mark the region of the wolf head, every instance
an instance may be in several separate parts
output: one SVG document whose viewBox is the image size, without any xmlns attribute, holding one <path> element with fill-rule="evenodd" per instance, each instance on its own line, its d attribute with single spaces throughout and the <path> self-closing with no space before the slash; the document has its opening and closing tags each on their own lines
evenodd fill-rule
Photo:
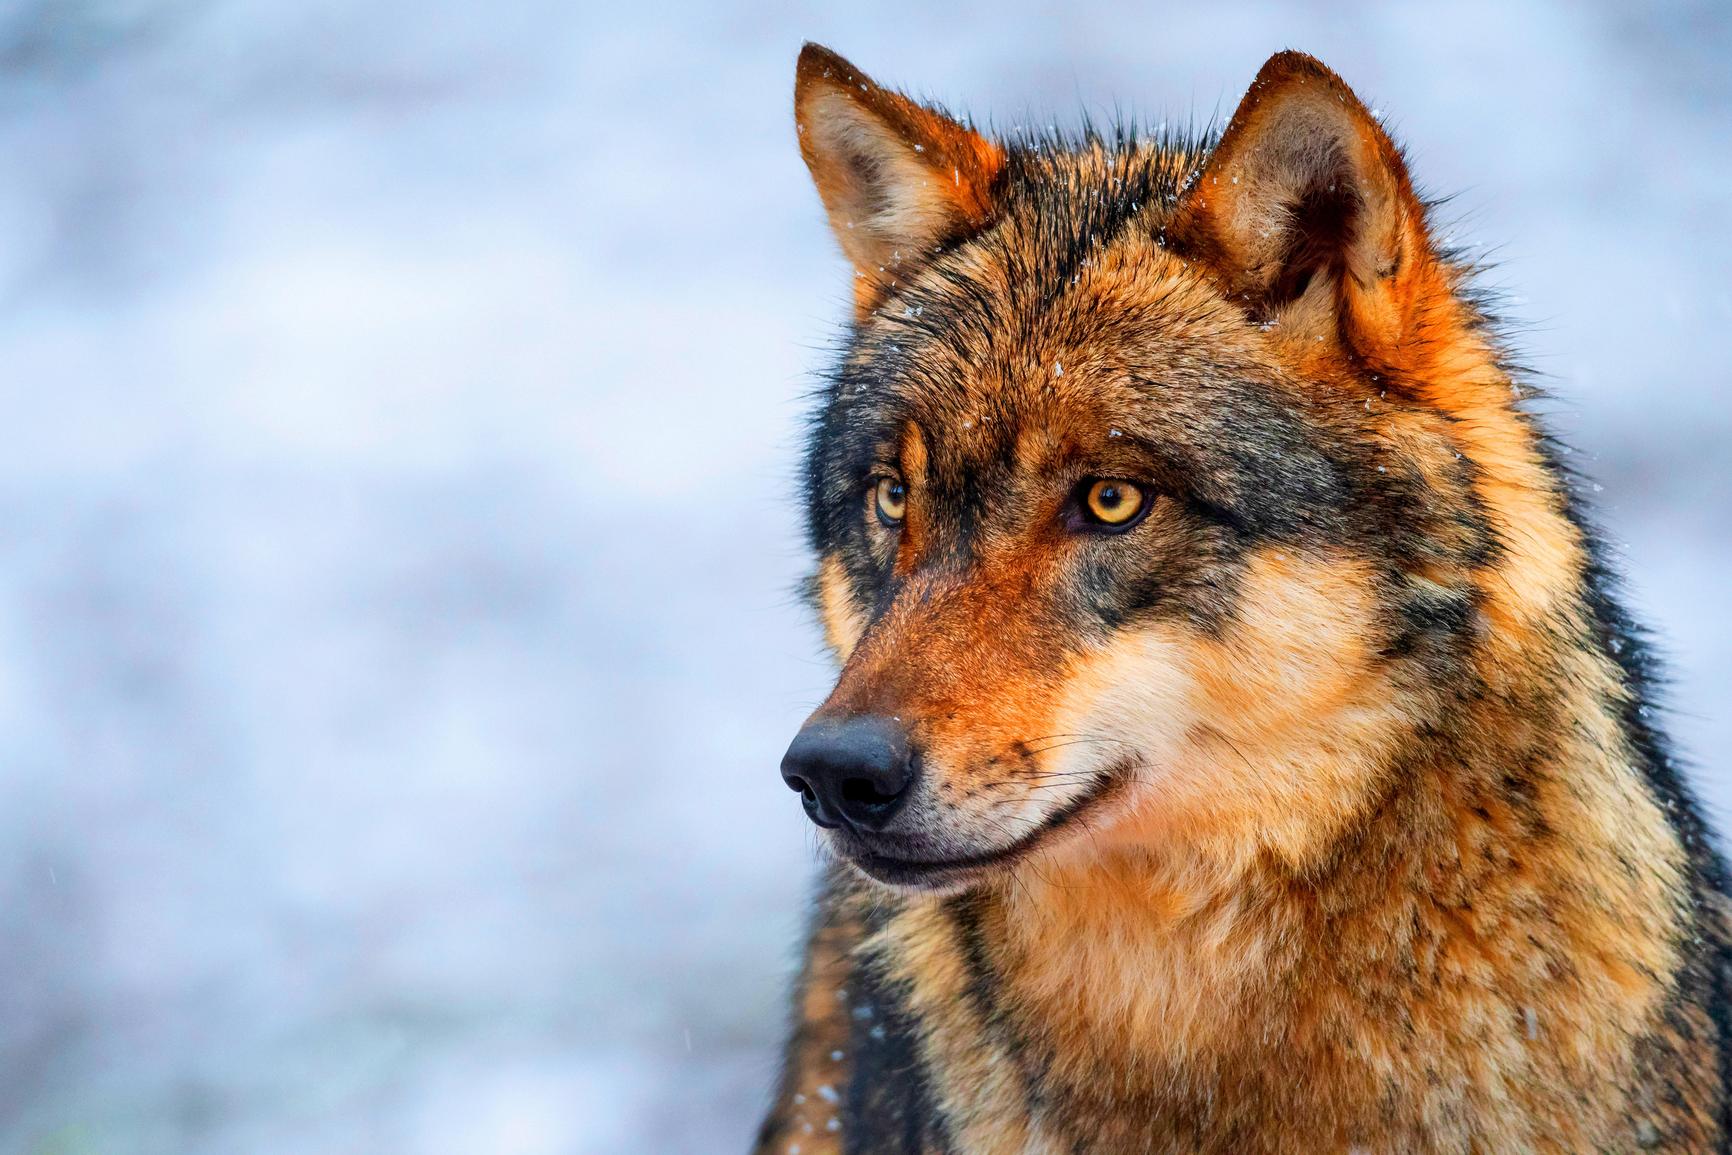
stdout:
<svg viewBox="0 0 1732 1155">
<path fill-rule="evenodd" d="M 842 668 L 837 685 L 790 747 L 782 772 L 839 856 L 891 886 L 948 891 L 1031 869 L 1086 869 L 1117 856 L 1181 855 L 1227 869 L 1263 854 L 1300 866 L 1377 800 L 1413 737 L 1442 724 L 1463 694 L 1488 693 L 1487 640 L 1541 630 L 1580 562 L 1553 477 L 1463 283 L 1467 273 L 1435 244 L 1397 147 L 1341 79 L 1308 56 L 1282 52 L 1264 66 L 1218 142 L 1128 135 L 1000 142 L 877 85 L 827 49 L 807 45 L 797 65 L 795 108 L 800 148 L 854 276 L 854 324 L 815 418 L 806 473 L 810 534 L 819 559 L 811 594 Z"/>
</svg>

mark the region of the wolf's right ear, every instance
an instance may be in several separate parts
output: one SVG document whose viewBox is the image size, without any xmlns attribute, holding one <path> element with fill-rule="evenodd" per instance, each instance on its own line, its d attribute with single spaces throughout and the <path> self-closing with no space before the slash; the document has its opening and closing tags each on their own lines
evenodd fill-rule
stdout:
<svg viewBox="0 0 1732 1155">
<path fill-rule="evenodd" d="M 856 270 L 855 293 L 857 312 L 862 316 L 940 247 L 979 231 L 991 221 L 996 184 L 1005 164 L 1002 149 L 961 123 L 876 84 L 835 53 L 808 42 L 798 58 L 795 88 L 795 116 L 801 151 L 842 248 Z"/>
</svg>

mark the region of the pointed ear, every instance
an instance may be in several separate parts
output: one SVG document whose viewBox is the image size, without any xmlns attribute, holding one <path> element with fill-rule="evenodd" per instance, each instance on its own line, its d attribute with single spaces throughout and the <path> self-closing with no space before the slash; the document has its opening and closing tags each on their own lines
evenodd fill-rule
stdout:
<svg viewBox="0 0 1732 1155">
<path fill-rule="evenodd" d="M 992 218 L 996 184 L 1005 162 L 999 147 L 953 119 L 876 85 L 841 57 L 818 45 L 806 44 L 798 60 L 795 89 L 795 113 L 801 151 L 845 254 L 856 268 L 856 307 L 862 315 L 940 247 L 985 228 Z"/>
<path fill-rule="evenodd" d="M 1265 63 L 1191 190 L 1185 195 L 1170 231 L 1221 275 L 1231 296 L 1249 303 L 1254 313 L 1310 335 L 1327 330 L 1368 362 L 1398 370 L 1403 339 L 1411 336 L 1417 312 L 1438 269 L 1425 229 L 1423 206 L 1415 195 L 1400 153 L 1378 122 L 1340 78 L 1311 56 L 1284 51 Z"/>
</svg>

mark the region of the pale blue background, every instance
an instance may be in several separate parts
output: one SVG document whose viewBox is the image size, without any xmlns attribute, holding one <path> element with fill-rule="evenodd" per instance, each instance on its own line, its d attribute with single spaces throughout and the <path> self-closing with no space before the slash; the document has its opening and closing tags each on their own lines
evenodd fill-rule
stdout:
<svg viewBox="0 0 1732 1155">
<path fill-rule="evenodd" d="M 1457 237 L 1496 252 L 1528 360 L 1549 376 L 1632 573 L 1636 603 L 1675 657 L 1677 731 L 1717 806 L 1732 802 L 1732 417 L 1726 337 L 1732 322 L 1732 33 L 1726 5 L 989 4 L 984 6 L 463 2 L 12 0 L 0 8 L 0 1151 L 119 1154 L 724 1152 L 742 1150 L 769 1081 L 813 841 L 774 767 L 830 673 L 792 588 L 804 565 L 793 489 L 803 403 L 845 308 L 847 281 L 794 148 L 788 101 L 799 41 L 824 40 L 878 76 L 1008 125 L 1134 108 L 1148 119 L 1229 111 L 1265 56 L 1288 45 L 1319 53 L 1389 118 L 1428 188 L 1456 192 Z"/>
</svg>

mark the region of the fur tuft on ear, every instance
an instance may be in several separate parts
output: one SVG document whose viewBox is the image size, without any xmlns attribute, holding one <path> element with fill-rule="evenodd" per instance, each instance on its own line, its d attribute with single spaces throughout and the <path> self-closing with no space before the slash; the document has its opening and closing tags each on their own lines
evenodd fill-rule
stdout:
<svg viewBox="0 0 1732 1155">
<path fill-rule="evenodd" d="M 795 115 L 801 150 L 843 251 L 856 268 L 856 309 L 862 316 L 940 247 L 983 229 L 991 221 L 997 181 L 1005 160 L 997 145 L 945 115 L 877 85 L 841 57 L 823 47 L 808 43 L 800 54 L 796 70 Z"/>
<path fill-rule="evenodd" d="M 1339 77 L 1311 56 L 1289 51 L 1275 55 L 1263 66 L 1200 175 L 1181 204 L 1170 232 L 1220 275 L 1230 295 L 1247 303 L 1255 315 L 1340 342 L 1370 364 L 1395 371 L 1438 270 L 1425 229 L 1424 214 L 1399 152 L 1378 121 Z"/>
</svg>

